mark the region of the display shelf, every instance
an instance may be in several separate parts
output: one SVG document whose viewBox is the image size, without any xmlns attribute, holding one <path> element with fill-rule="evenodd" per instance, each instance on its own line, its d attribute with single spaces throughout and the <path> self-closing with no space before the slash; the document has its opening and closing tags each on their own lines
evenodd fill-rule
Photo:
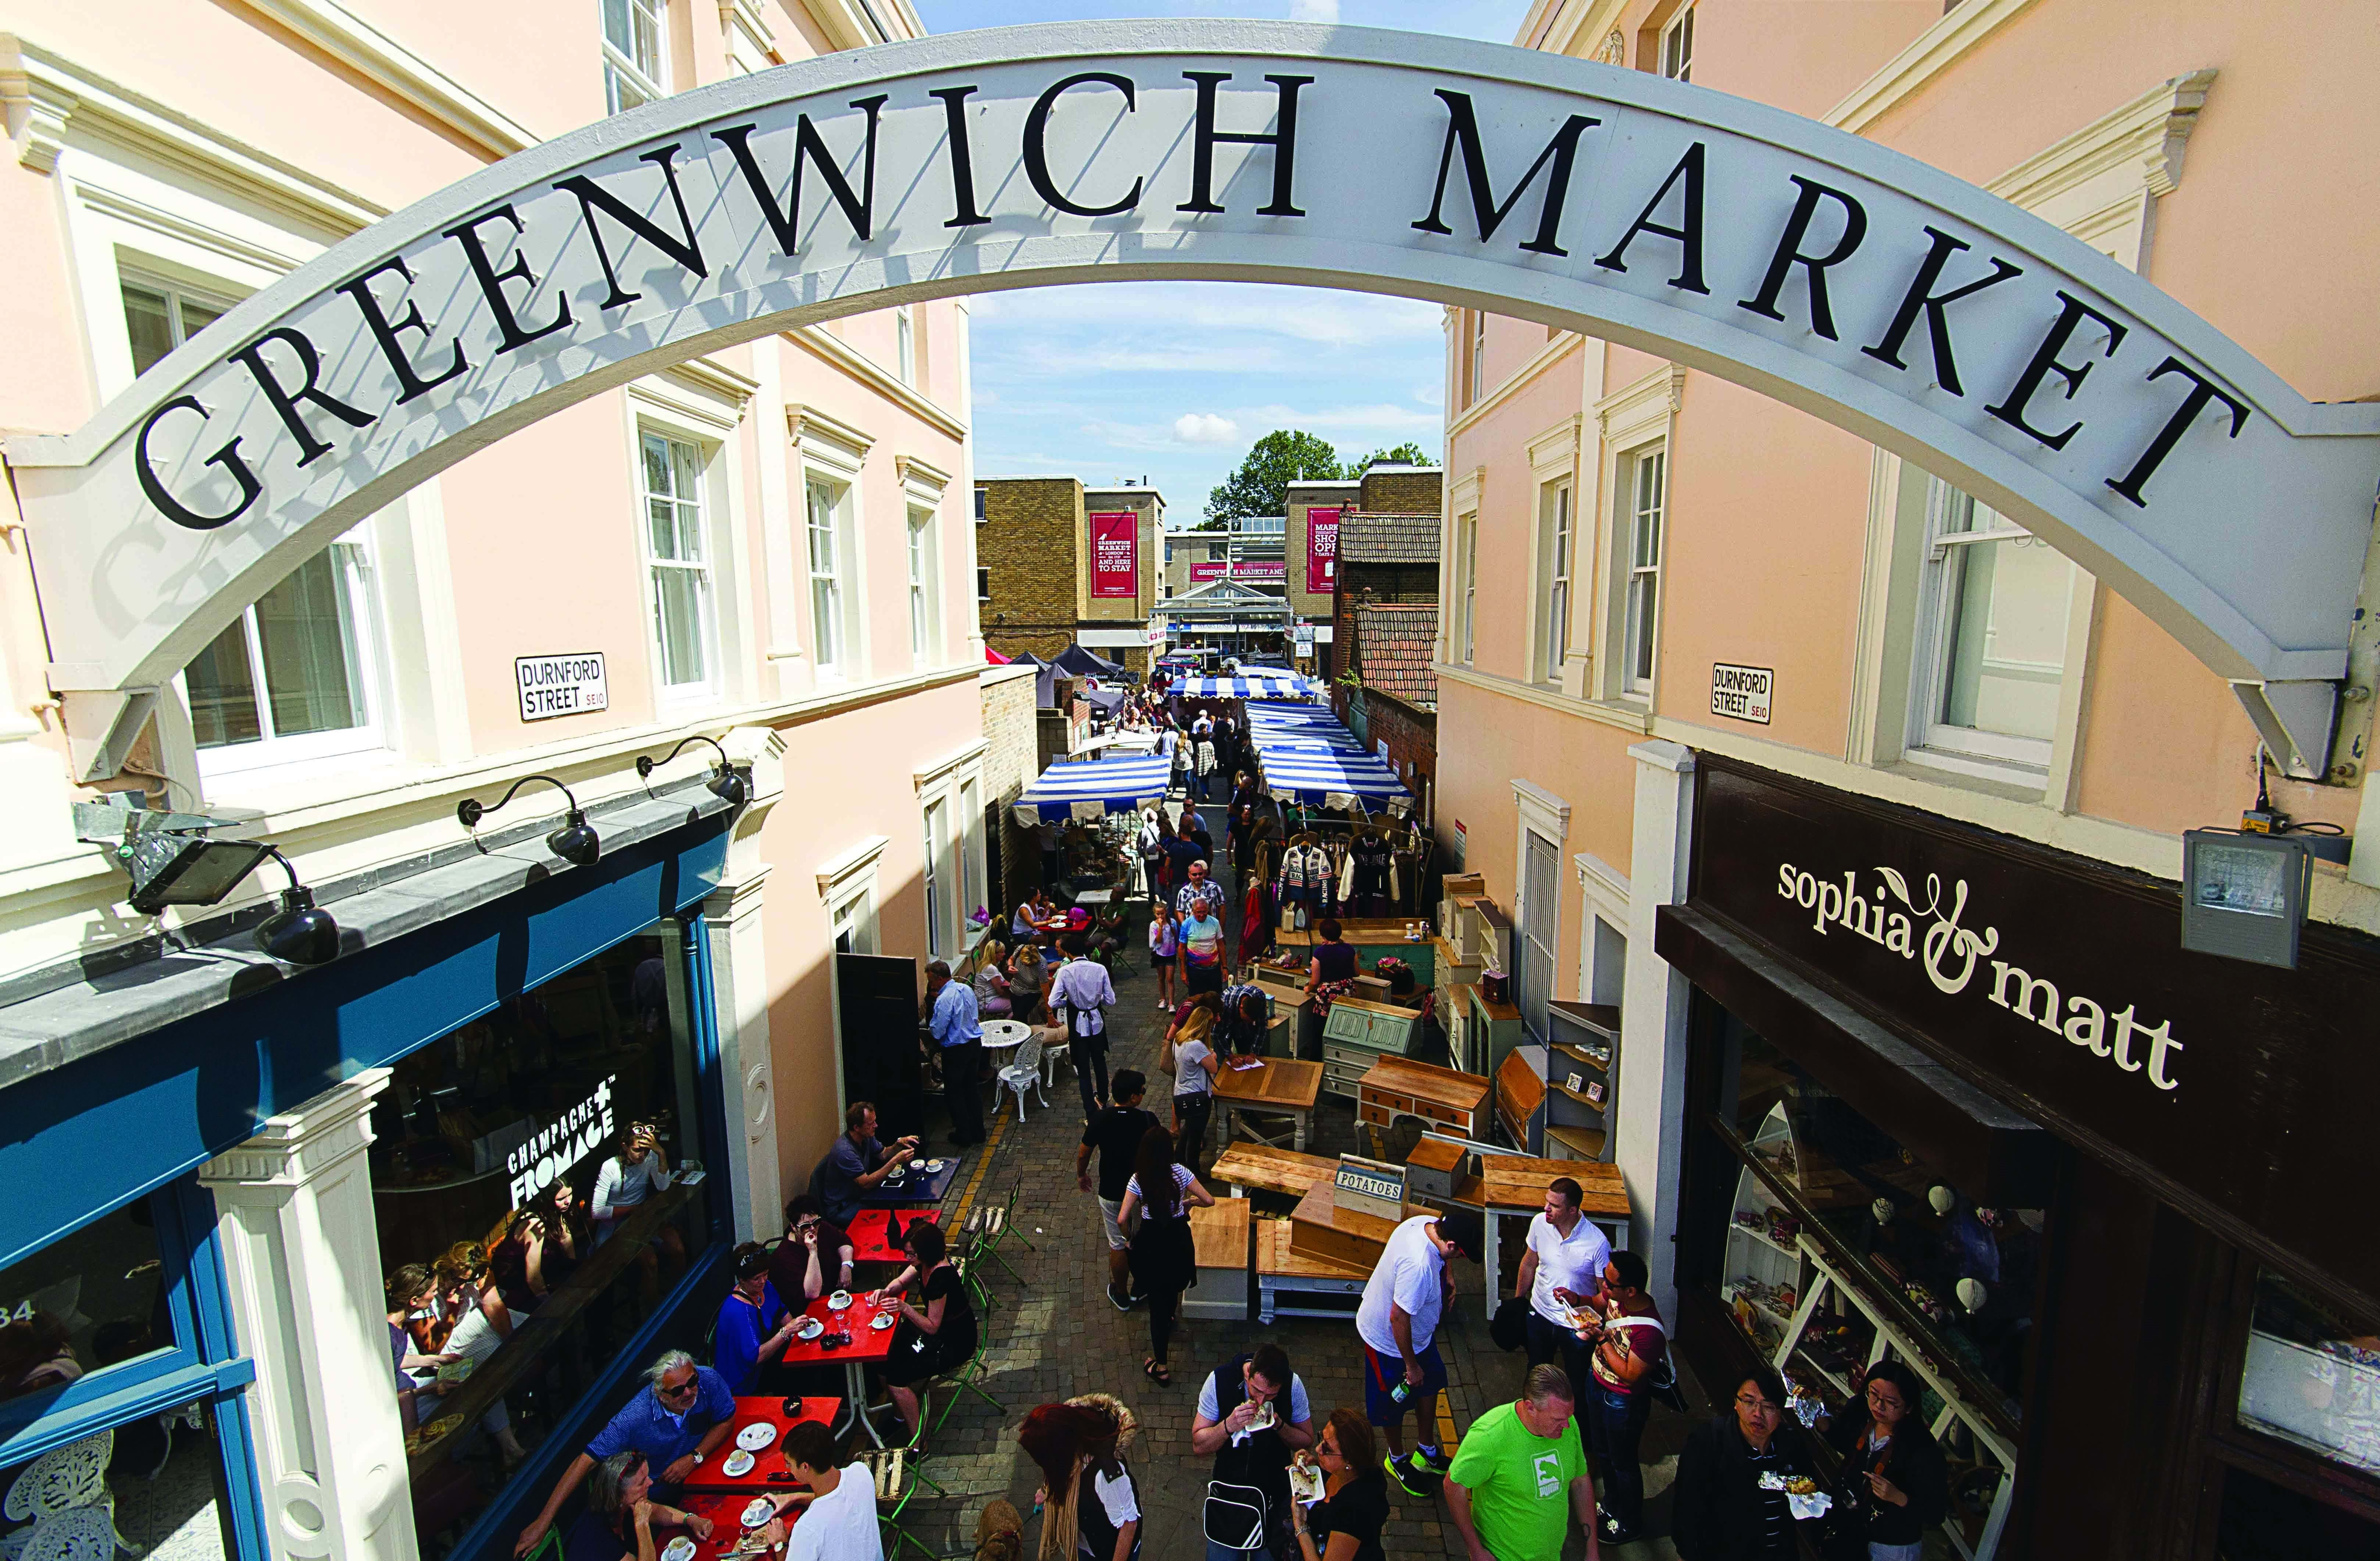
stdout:
<svg viewBox="0 0 2380 1561">
<path fill-rule="evenodd" d="M 1588 1110 L 1600 1114 L 1603 1109 L 1603 1103 L 1597 1101 L 1582 1090 L 1572 1090 L 1566 1082 L 1556 1081 L 1551 1084 L 1552 1090 Z"/>
<path fill-rule="evenodd" d="M 1798 1246 L 1779 1242 L 1764 1229 L 1747 1226 L 1736 1221 L 1731 1226 L 1732 1231 L 1747 1236 L 1763 1245 L 1789 1257 L 1798 1258 L 1801 1254 Z"/>
<path fill-rule="evenodd" d="M 1603 1159 L 1608 1135 L 1603 1131 L 1560 1124 L 1549 1124 L 1545 1128 L 1545 1136 L 1549 1145 L 1558 1144 L 1571 1152 L 1573 1157 L 1590 1160 Z"/>
<path fill-rule="evenodd" d="M 1568 1042 L 1556 1042 L 1553 1047 L 1554 1051 L 1566 1057 L 1599 1073 L 1608 1071 L 1609 1057 L 1597 1057 L 1582 1047 Z"/>
</svg>

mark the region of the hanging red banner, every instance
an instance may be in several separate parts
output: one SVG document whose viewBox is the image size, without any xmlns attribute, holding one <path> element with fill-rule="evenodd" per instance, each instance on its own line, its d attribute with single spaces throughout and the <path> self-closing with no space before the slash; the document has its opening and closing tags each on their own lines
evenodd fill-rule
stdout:
<svg viewBox="0 0 2380 1561">
<path fill-rule="evenodd" d="M 1090 595 L 1095 598 L 1134 598 L 1138 592 L 1138 518 L 1134 512 L 1106 512 L 1088 515 L 1091 558 Z"/>
<path fill-rule="evenodd" d="M 1331 594 L 1334 586 L 1340 521 L 1342 511 L 1339 508 L 1312 508 L 1307 511 L 1307 539 L 1306 591 L 1311 594 Z"/>
</svg>

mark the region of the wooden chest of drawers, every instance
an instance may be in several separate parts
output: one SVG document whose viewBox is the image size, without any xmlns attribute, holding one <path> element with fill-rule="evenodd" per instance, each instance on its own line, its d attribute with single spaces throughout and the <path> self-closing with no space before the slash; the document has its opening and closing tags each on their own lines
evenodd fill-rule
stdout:
<svg viewBox="0 0 2380 1561">
<path fill-rule="evenodd" d="M 1400 1115 L 1415 1115 L 1431 1125 L 1434 1129 L 1476 1140 L 1486 1128 L 1490 1086 L 1487 1079 L 1397 1057 L 1383 1056 L 1376 1060 L 1358 1081 L 1356 1119 L 1386 1128 Z"/>
</svg>

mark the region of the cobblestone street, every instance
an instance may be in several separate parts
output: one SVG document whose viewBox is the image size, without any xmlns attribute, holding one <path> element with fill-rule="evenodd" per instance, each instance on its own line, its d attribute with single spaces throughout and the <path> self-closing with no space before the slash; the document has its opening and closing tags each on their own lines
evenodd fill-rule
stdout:
<svg viewBox="0 0 2380 1561">
<path fill-rule="evenodd" d="M 1148 1561 L 1204 1556 L 1198 1513 L 1210 1463 L 1190 1454 L 1190 1427 L 1203 1375 L 1265 1337 L 1281 1344 L 1307 1387 L 1317 1424 L 1339 1405 L 1361 1405 L 1361 1351 L 1351 1322 L 1282 1318 L 1270 1327 L 1217 1321 L 1183 1321 L 1170 1348 L 1173 1384 L 1160 1389 L 1141 1373 L 1150 1343 L 1146 1312 L 1119 1313 L 1104 1297 L 1106 1250 L 1094 1198 L 1077 1190 L 1072 1168 L 1082 1123 L 1074 1082 L 1062 1068 L 1047 1109 L 1032 1101 L 1020 1126 L 1013 1102 L 974 1171 L 953 1186 L 949 1219 L 958 1224 L 976 1204 L 1002 1201 L 1016 1188 L 1015 1235 L 1005 1250 L 1026 1286 L 992 1265 L 988 1389 L 1004 1405 L 1003 1415 L 967 1395 L 932 1442 L 923 1468 L 949 1494 L 913 1505 L 903 1523 L 937 1554 L 967 1553 L 983 1504 L 1003 1494 L 1028 1515 L 1038 1475 L 1014 1441 L 1015 1428 L 1031 1406 L 1091 1392 L 1111 1393 L 1134 1409 L 1141 1426 L 1131 1461 L 1146 1515 L 1142 1555 Z M 1517 1389 L 1523 1358 L 1498 1351 L 1488 1338 L 1478 1266 L 1458 1263 L 1458 1301 L 1439 1336 L 1451 1384 L 1441 1411 L 1441 1442 Z M 1135 1067 L 1152 1076 L 1165 1017 L 1157 1012 L 1142 933 L 1142 917 L 1117 968 L 1118 1006 L 1111 1016 L 1111 1068 Z M 1383 1538 L 1391 1556 L 1463 1555 L 1463 1547 L 1441 1501 L 1417 1502 L 1390 1488 L 1399 1504 Z M 1650 1529 L 1668 1530 L 1667 1488 L 1687 1421 L 1658 1409 L 1645 1442 Z M 1354 1146 L 1353 1106 L 1326 1095 L 1316 1114 L 1314 1152 L 1332 1155 Z M 1666 1538 L 1616 1551 L 1619 1561 L 1675 1556 Z M 1258 1194 L 1258 1214 L 1287 1214 L 1289 1202 Z M 1147 1104 L 1165 1118 L 1164 1086 L 1153 1083 Z M 1220 1121 L 1211 1130 L 1202 1169 L 1220 1149 Z M 1574 1535 L 1564 1555 L 1584 1556 L 1585 1543 Z"/>
</svg>

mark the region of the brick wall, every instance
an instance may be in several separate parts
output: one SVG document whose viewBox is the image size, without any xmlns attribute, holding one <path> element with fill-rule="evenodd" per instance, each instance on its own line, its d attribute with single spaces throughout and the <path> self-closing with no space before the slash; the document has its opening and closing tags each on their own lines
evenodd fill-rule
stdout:
<svg viewBox="0 0 2380 1561">
<path fill-rule="evenodd" d="M 977 531 L 978 567 L 989 572 L 989 598 L 978 604 L 986 642 L 1006 655 L 1027 650 L 1047 659 L 1072 643 L 1077 618 L 1079 557 L 1076 542 L 1084 527 L 1083 486 L 1073 478 L 990 480 L 978 484 L 985 494 L 985 520 Z"/>
<path fill-rule="evenodd" d="M 1437 720 L 1435 713 L 1422 712 L 1373 689 L 1361 689 L 1346 700 L 1344 718 L 1376 753 L 1382 739 L 1390 745 L 1386 758 L 1416 798 L 1416 809 L 1427 822 L 1432 820 L 1436 796 Z"/>
<path fill-rule="evenodd" d="M 999 806 L 999 827 L 991 834 L 991 864 L 1008 907 L 1015 902 L 1013 886 L 1032 881 L 1038 870 L 1038 848 L 1032 835 L 1015 823 L 1011 806 L 1039 771 L 1034 677 L 992 667 L 980 679 L 981 720 L 988 745 L 984 762 L 985 788 Z M 1004 907 L 996 901 L 991 909 L 999 912 Z"/>
<path fill-rule="evenodd" d="M 1442 510 L 1443 472 L 1433 469 L 1379 469 L 1361 480 L 1361 498 L 1356 507 L 1374 513 L 1437 515 Z"/>
</svg>

